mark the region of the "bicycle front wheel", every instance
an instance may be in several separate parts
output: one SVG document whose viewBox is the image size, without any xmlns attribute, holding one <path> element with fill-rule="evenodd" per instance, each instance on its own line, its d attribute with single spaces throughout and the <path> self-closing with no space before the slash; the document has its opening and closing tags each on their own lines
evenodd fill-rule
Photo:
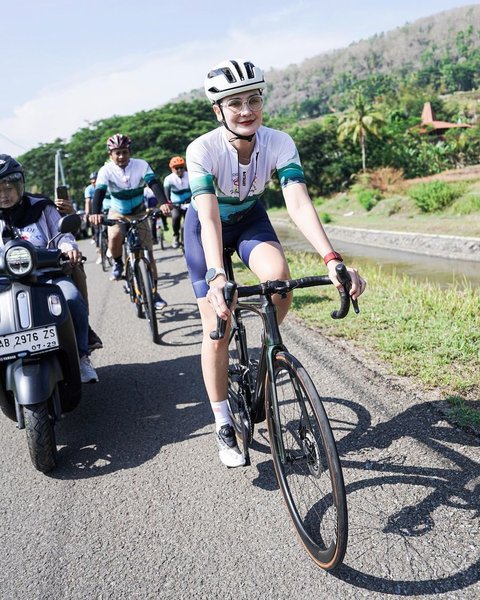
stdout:
<svg viewBox="0 0 480 600">
<path fill-rule="evenodd" d="M 270 382 L 267 403 L 267 421 L 276 475 L 292 521 L 308 554 L 323 569 L 330 570 L 342 562 L 346 550 L 348 533 L 348 524 L 346 498 L 342 472 L 334 439 L 328 419 L 317 391 L 308 374 L 296 358 L 285 352 L 280 352 L 274 356 L 274 380 Z"/>
<path fill-rule="evenodd" d="M 152 341 L 157 344 L 158 338 L 158 324 L 157 320 L 153 294 L 153 280 L 149 266 L 145 260 L 141 259 L 138 263 L 137 279 L 141 294 L 145 316 L 147 320 Z"/>
<path fill-rule="evenodd" d="M 102 226 L 99 233 L 99 242 L 102 265 L 103 272 L 107 272 L 113 265 L 113 257 L 109 256 L 108 249 L 108 241 L 106 231 Z"/>
</svg>

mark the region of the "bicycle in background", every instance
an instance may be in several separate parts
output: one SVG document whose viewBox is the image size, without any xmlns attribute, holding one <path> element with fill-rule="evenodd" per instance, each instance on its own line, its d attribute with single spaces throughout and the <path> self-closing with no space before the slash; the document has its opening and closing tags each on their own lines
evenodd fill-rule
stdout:
<svg viewBox="0 0 480 600">
<path fill-rule="evenodd" d="M 224 262 L 227 280 L 224 293 L 227 305 L 231 305 L 236 291 L 239 299 L 260 295 L 261 303 L 253 301 L 240 302 L 233 308 L 229 334 L 228 403 L 238 440 L 246 460 L 246 465 L 250 464 L 249 447 L 253 439 L 254 425 L 266 419 L 276 476 L 292 521 L 309 556 L 323 569 L 331 570 L 341 563 L 346 551 L 348 535 L 348 520 L 346 496 L 341 466 L 333 434 L 321 399 L 307 371 L 285 346 L 280 333 L 275 306 L 272 300 L 274 293 L 284 296 L 294 289 L 332 284 L 327 275 L 297 279 L 270 281 L 251 286 L 238 287 L 235 282 L 231 257 L 234 251 L 226 248 Z M 337 275 L 345 289 L 340 294 L 340 308 L 330 314 L 334 319 L 345 318 L 350 308 L 350 278 L 344 264 L 337 265 Z M 261 346 L 259 354 L 251 351 L 248 344 L 247 331 L 252 320 L 258 322 L 258 316 L 261 321 Z M 217 317 L 217 329 L 209 335 L 214 339 L 223 338 L 228 323 Z M 352 301 L 355 312 L 359 312 L 357 301 Z"/>
<path fill-rule="evenodd" d="M 155 289 L 152 271 L 147 249 L 143 246 L 139 235 L 138 226 L 147 219 L 152 217 L 153 212 L 149 212 L 137 220 L 119 219 L 104 219 L 103 223 L 108 226 L 120 225 L 124 228 L 125 234 L 124 246 L 125 282 L 124 288 L 135 308 L 137 317 L 146 318 L 149 328 L 150 337 L 154 343 L 158 343 L 158 325 L 154 297 Z M 161 211 L 155 211 L 156 217 Z"/>
</svg>

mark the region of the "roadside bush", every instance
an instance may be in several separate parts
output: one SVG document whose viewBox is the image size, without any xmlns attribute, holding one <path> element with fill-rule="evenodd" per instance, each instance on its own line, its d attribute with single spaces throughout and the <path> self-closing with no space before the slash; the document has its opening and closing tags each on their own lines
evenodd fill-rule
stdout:
<svg viewBox="0 0 480 600">
<path fill-rule="evenodd" d="M 332 216 L 328 213 L 323 212 L 321 213 L 320 214 L 320 219 L 323 224 L 327 224 L 332 222 L 333 220 Z"/>
<path fill-rule="evenodd" d="M 440 211 L 449 206 L 464 193 L 465 186 L 461 184 L 449 184 L 439 181 L 434 181 L 415 186 L 408 190 L 408 195 L 412 198 L 419 209 L 423 212 L 427 213 Z"/>
<path fill-rule="evenodd" d="M 356 181 L 364 188 L 373 188 L 374 190 L 378 190 L 383 193 L 391 190 L 391 188 L 396 186 L 403 181 L 404 173 L 402 169 L 397 169 L 390 167 L 382 167 L 375 170 L 364 173 L 360 173 L 355 176 Z"/>
<path fill-rule="evenodd" d="M 379 195 L 377 191 L 370 188 L 365 188 L 359 185 L 356 185 L 351 189 L 360 205 L 368 212 L 376 205 L 379 199 Z"/>
</svg>

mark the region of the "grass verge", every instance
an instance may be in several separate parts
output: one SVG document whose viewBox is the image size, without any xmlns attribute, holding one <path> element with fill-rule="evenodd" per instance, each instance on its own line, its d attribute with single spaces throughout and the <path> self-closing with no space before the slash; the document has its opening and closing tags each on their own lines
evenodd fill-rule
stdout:
<svg viewBox="0 0 480 600">
<path fill-rule="evenodd" d="M 374 360 L 381 360 L 395 374 L 413 378 L 429 389 L 438 389 L 451 404 L 451 416 L 464 426 L 480 427 L 480 290 L 466 286 L 454 285 L 445 290 L 433 284 L 414 281 L 405 276 L 385 274 L 380 267 L 370 267 L 361 272 L 368 282 L 367 292 L 360 299 L 361 315 L 352 314 L 342 321 L 335 321 L 328 317 L 337 300 L 337 292 L 332 288 L 301 289 L 294 293 L 293 312 L 307 325 L 332 338 L 343 338 L 353 342 Z M 288 251 L 287 256 L 293 277 L 324 273 L 324 269 L 315 254 Z M 252 275 L 237 264 L 238 282 L 253 283 Z"/>
</svg>

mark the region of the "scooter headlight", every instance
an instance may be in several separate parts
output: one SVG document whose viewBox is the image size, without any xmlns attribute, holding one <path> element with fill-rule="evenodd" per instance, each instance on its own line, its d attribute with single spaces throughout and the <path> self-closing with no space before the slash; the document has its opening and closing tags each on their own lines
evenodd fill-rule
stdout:
<svg viewBox="0 0 480 600">
<path fill-rule="evenodd" d="M 17 276 L 24 276 L 30 273 L 34 266 L 32 254 L 28 248 L 24 246 L 14 246 L 5 251 L 5 262 L 6 266 L 12 275 Z"/>
</svg>

